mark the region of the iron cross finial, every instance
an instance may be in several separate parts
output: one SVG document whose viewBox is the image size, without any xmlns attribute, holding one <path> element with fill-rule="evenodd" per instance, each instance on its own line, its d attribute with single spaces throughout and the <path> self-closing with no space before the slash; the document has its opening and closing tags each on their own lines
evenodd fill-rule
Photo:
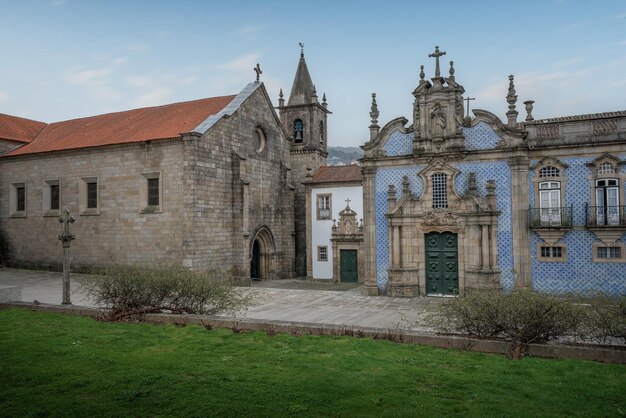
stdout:
<svg viewBox="0 0 626 418">
<path fill-rule="evenodd" d="M 439 51 L 439 46 L 436 46 L 435 49 L 434 53 L 430 54 L 429 53 L 429 57 L 435 57 L 436 59 L 436 64 L 435 77 L 438 78 L 440 77 L 440 72 L 439 57 L 446 55 L 446 51 Z"/>
<path fill-rule="evenodd" d="M 256 81 L 258 82 L 260 79 L 260 74 L 262 74 L 262 71 L 260 67 L 259 63 L 257 63 L 255 68 L 254 66 L 253 70 L 255 71 L 256 75 Z"/>
<path fill-rule="evenodd" d="M 347 204 L 347 207 L 349 207 L 349 203 L 352 201 L 348 198 L 345 200 Z"/>
<path fill-rule="evenodd" d="M 468 97 L 463 99 L 465 102 L 466 100 L 467 109 L 466 113 L 466 117 L 469 118 L 469 105 L 471 100 L 475 100 L 475 98 Z"/>
<path fill-rule="evenodd" d="M 304 51 L 303 53 L 304 43 L 300 42 L 299 41 L 299 45 L 301 48 L 301 57 L 304 57 Z"/>
</svg>

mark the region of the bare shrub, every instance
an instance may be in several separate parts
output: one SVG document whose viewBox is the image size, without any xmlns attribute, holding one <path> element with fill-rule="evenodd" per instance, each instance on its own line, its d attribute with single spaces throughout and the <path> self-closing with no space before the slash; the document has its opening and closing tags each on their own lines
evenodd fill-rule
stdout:
<svg viewBox="0 0 626 418">
<path fill-rule="evenodd" d="M 233 285 L 229 278 L 213 272 L 196 273 L 182 268 L 170 267 L 129 267 L 115 266 L 101 269 L 92 277 L 82 282 L 81 286 L 86 295 L 97 304 L 110 308 L 109 320 L 122 320 L 141 317 L 148 313 L 201 314 L 209 315 L 224 314 L 233 314 L 246 309 L 251 300 L 251 296 Z"/>
<path fill-rule="evenodd" d="M 626 345 L 626 297 L 598 297 L 591 301 L 588 315 L 585 333 L 592 339 L 602 343 L 606 343 L 613 340 L 622 344 Z"/>
<path fill-rule="evenodd" d="M 583 309 L 568 299 L 553 295 L 537 293 L 529 290 L 521 290 L 508 293 L 497 291 L 480 291 L 468 292 L 465 297 L 452 300 L 443 305 L 439 329 L 444 332 L 454 332 L 482 338 L 499 338 L 510 342 L 508 354 L 509 358 L 516 359 L 523 355 L 528 344 L 546 342 L 564 336 L 578 335 L 585 318 Z"/>
</svg>

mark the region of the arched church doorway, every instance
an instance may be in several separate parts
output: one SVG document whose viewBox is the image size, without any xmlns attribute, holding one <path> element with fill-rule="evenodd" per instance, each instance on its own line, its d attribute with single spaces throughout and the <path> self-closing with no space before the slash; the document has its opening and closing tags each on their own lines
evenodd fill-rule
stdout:
<svg viewBox="0 0 626 418">
<path fill-rule="evenodd" d="M 253 280 L 260 280 L 261 277 L 260 272 L 260 259 L 261 255 L 260 250 L 260 245 L 256 239 L 253 244 L 251 263 L 250 275 Z"/>
<path fill-rule="evenodd" d="M 254 280 L 265 280 L 274 278 L 276 271 L 276 256 L 274 239 L 270 229 L 266 226 L 259 226 L 255 232 L 251 240 L 250 251 L 250 277 Z"/>
</svg>

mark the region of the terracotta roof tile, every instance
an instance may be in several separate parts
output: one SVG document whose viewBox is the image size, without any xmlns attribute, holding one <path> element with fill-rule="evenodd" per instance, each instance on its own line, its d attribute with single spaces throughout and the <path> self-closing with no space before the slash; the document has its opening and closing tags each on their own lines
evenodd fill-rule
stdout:
<svg viewBox="0 0 626 418">
<path fill-rule="evenodd" d="M 363 180 L 361 169 L 358 165 L 346 165 L 344 166 L 322 166 L 312 177 L 311 183 L 347 182 L 355 182 Z"/>
<path fill-rule="evenodd" d="M 145 141 L 150 140 L 176 138 L 182 133 L 190 132 L 208 117 L 219 112 L 235 98 L 235 95 L 210 98 L 131 110 L 53 123 L 46 126 L 40 134 L 29 144 L 21 147 L 4 156 L 12 156 L 66 150 Z"/>
<path fill-rule="evenodd" d="M 0 139 L 9 140 L 20 142 L 29 143 L 39 134 L 46 125 L 46 123 L 24 118 L 4 114 L 0 114 Z"/>
</svg>

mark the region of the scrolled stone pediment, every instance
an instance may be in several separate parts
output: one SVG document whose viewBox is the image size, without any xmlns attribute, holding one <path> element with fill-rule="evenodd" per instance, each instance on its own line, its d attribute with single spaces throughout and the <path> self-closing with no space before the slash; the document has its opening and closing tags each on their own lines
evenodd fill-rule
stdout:
<svg viewBox="0 0 626 418">
<path fill-rule="evenodd" d="M 423 226 L 444 226 L 448 227 L 461 228 L 461 223 L 459 217 L 455 214 L 447 210 L 443 209 L 435 209 L 430 211 L 423 214 L 421 222 Z"/>
</svg>

